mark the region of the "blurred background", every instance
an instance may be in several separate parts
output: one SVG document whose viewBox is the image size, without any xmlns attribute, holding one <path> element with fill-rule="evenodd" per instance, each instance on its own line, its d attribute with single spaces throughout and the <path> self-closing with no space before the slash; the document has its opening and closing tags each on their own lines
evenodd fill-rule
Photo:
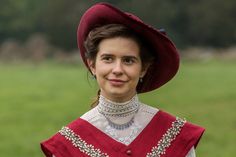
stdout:
<svg viewBox="0 0 236 157">
<path fill-rule="evenodd" d="M 57 0 L 53 1 L 43 0 L 38 1 L 26 0 L 0 0 L 0 127 L 0 156 L 15 157 L 35 157 L 42 156 L 39 143 L 48 138 L 56 132 L 64 125 L 77 118 L 89 109 L 91 101 L 95 97 L 97 89 L 96 83 L 92 79 L 82 64 L 77 47 L 76 32 L 82 14 L 92 5 L 100 1 L 70 0 Z M 108 0 L 102 2 L 108 2 L 128 12 L 134 13 L 146 23 L 159 29 L 164 28 L 179 50 L 182 60 L 179 73 L 171 82 L 158 90 L 145 94 L 140 95 L 141 99 L 146 103 L 170 112 L 206 128 L 206 132 L 197 150 L 197 156 L 218 157 L 233 157 L 236 153 L 236 65 L 236 0 L 210 0 L 204 1 L 184 0 L 180 1 L 168 0 Z"/>
</svg>

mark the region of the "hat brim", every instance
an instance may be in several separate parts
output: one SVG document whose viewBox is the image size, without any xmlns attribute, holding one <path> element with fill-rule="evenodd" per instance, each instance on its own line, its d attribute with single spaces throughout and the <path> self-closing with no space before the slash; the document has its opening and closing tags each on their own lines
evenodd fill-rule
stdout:
<svg viewBox="0 0 236 157">
<path fill-rule="evenodd" d="M 124 25 L 132 30 L 147 41 L 152 48 L 155 59 L 153 63 L 149 68 L 146 74 L 143 79 L 142 83 L 139 83 L 137 87 L 137 92 L 142 93 L 151 91 L 160 87 L 166 83 L 174 77 L 178 70 L 179 66 L 179 55 L 175 46 L 171 40 L 164 34 L 159 31 L 128 14 L 106 3 L 98 3 L 87 10 L 82 17 L 77 31 L 77 40 L 80 51 L 81 56 L 85 65 L 89 68 L 86 60 L 85 53 L 86 51 L 84 46 L 84 42 L 86 39 L 89 32 L 95 27 L 104 25 L 109 24 L 120 24 Z"/>
</svg>

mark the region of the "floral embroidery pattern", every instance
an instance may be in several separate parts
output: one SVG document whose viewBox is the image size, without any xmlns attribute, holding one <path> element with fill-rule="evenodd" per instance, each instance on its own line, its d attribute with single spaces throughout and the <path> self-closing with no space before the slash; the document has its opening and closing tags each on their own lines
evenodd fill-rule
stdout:
<svg viewBox="0 0 236 157">
<path fill-rule="evenodd" d="M 74 146 L 80 149 L 80 151 L 86 154 L 91 157 L 109 157 L 106 153 L 102 153 L 100 149 L 98 149 L 94 148 L 94 146 L 85 142 L 85 141 L 81 139 L 81 137 L 73 132 L 70 128 L 66 127 L 62 127 L 62 129 L 58 132 L 62 135 L 68 140 L 72 142 L 73 146 Z"/>
<path fill-rule="evenodd" d="M 170 127 L 158 142 L 158 144 L 152 148 L 151 152 L 149 153 L 147 153 L 146 157 L 159 157 L 164 154 L 165 154 L 166 148 L 168 148 L 171 144 L 172 141 L 175 140 L 176 137 L 180 132 L 182 128 L 186 122 L 186 120 L 181 119 L 177 117 L 176 116 L 176 120 L 172 122 L 172 124 L 171 129 Z"/>
</svg>

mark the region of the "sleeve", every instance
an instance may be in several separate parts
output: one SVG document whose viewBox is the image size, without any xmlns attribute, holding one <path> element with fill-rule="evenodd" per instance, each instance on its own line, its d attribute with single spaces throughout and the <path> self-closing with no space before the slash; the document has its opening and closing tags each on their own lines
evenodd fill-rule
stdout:
<svg viewBox="0 0 236 157">
<path fill-rule="evenodd" d="M 46 157 L 61 157 L 70 156 L 69 154 L 68 156 L 69 152 L 69 151 L 64 143 L 61 139 L 60 135 L 58 134 L 55 135 L 49 139 L 40 143 L 41 147 L 42 150 Z"/>
<path fill-rule="evenodd" d="M 46 157 L 63 157 L 57 153 L 56 150 L 56 149 L 50 142 L 46 141 L 47 142 L 41 143 L 41 148 Z M 56 154 L 58 155 L 55 155 Z"/>
<path fill-rule="evenodd" d="M 195 152 L 195 151 L 194 147 L 192 147 L 186 156 L 187 157 L 196 157 Z"/>
</svg>

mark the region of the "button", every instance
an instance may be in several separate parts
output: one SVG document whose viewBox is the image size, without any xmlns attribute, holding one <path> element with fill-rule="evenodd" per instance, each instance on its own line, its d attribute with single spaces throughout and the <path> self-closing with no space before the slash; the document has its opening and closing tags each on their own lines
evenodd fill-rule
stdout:
<svg viewBox="0 0 236 157">
<path fill-rule="evenodd" d="M 130 156 L 132 153 L 132 152 L 129 148 L 126 152 L 126 154 Z"/>
</svg>

